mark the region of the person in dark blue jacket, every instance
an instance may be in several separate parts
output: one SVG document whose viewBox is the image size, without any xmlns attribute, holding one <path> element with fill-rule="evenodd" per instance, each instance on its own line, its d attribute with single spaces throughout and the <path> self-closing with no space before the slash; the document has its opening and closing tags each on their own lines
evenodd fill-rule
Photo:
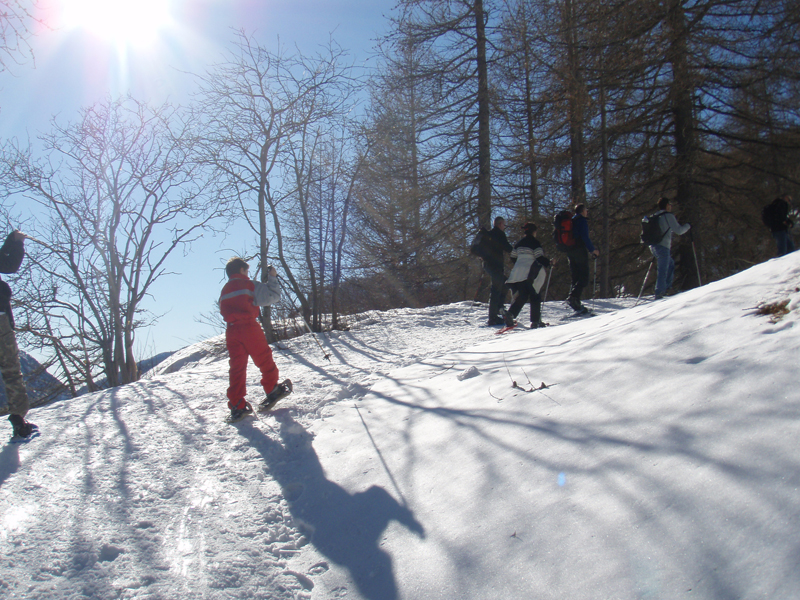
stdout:
<svg viewBox="0 0 800 600">
<path fill-rule="evenodd" d="M 14 331 L 14 322 L 10 303 L 12 292 L 8 284 L 0 279 L 0 372 L 5 386 L 9 416 L 15 438 L 28 438 L 38 429 L 35 425 L 24 420 L 30 406 L 22 375 L 18 348 Z M 22 232 L 14 231 L 7 238 L 0 250 L 0 273 L 10 274 L 18 271 L 24 257 L 24 241 L 27 237 Z"/>
<path fill-rule="evenodd" d="M 576 312 L 585 313 L 589 311 L 582 305 L 581 300 L 583 289 L 588 285 L 590 272 L 589 263 L 589 254 L 595 258 L 599 257 L 599 252 L 592 243 L 589 236 L 588 218 L 588 208 L 583 204 L 576 204 L 575 209 L 575 214 L 572 219 L 572 230 L 576 243 L 567 252 L 571 275 L 571 287 L 567 302 Z"/>
</svg>

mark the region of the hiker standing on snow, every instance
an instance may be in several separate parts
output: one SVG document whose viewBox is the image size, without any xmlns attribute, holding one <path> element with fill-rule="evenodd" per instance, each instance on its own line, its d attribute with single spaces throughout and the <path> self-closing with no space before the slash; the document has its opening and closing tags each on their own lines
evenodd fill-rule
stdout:
<svg viewBox="0 0 800 600">
<path fill-rule="evenodd" d="M 504 253 L 511 253 L 513 249 L 505 233 L 506 224 L 504 218 L 497 216 L 494 221 L 494 227 L 485 237 L 483 244 L 484 248 L 483 264 L 485 272 L 490 276 L 491 282 L 488 325 L 494 325 L 503 324 L 504 320 L 501 313 L 505 313 L 504 302 L 507 289 L 505 285 L 504 262 Z"/>
<path fill-rule="evenodd" d="M 19 438 L 28 438 L 39 429 L 36 425 L 25 420 L 29 407 L 29 401 L 24 384 L 19 357 L 19 352 L 14 331 L 14 323 L 10 301 L 12 292 L 8 284 L 0 279 L 0 371 L 5 387 L 9 413 L 9 419 L 13 428 L 13 436 Z M 15 231 L 8 236 L 0 250 L 0 273 L 11 274 L 18 272 L 24 257 L 24 241 L 27 237 L 23 232 Z"/>
<path fill-rule="evenodd" d="M 589 253 L 596 259 L 599 255 L 599 251 L 593 245 L 589 236 L 588 217 L 588 210 L 584 203 L 575 205 L 575 214 L 572 218 L 572 233 L 576 243 L 566 251 L 571 273 L 571 288 L 567 301 L 570 307 L 578 313 L 589 313 L 588 309 L 582 305 L 581 300 L 583 289 L 588 285 L 590 276 Z"/>
<path fill-rule="evenodd" d="M 782 256 L 795 251 L 795 246 L 792 237 L 791 230 L 794 224 L 790 218 L 791 204 L 791 196 L 786 195 L 777 198 L 763 209 L 762 214 L 762 219 L 764 223 L 770 230 L 777 244 L 778 256 Z"/>
<path fill-rule="evenodd" d="M 227 261 L 226 270 L 229 280 L 223 288 L 219 302 L 220 312 L 227 324 L 226 333 L 226 343 L 229 354 L 229 371 L 228 406 L 231 410 L 230 421 L 236 421 L 253 412 L 252 406 L 245 400 L 248 357 L 252 358 L 262 375 L 261 384 L 267 396 L 261 407 L 267 410 L 293 390 L 290 379 L 278 384 L 279 373 L 263 330 L 257 319 L 259 315 L 259 307 L 276 303 L 280 297 L 280 287 L 275 267 L 268 267 L 267 283 L 255 282 L 248 277 L 249 266 L 243 259 L 236 257 Z"/>
<path fill-rule="evenodd" d="M 538 226 L 530 221 L 523 225 L 524 236 L 515 245 L 510 257 L 515 261 L 507 282 L 512 290 L 516 291 L 516 296 L 506 315 L 506 326 L 513 326 L 514 321 L 519 314 L 526 301 L 530 300 L 530 307 L 531 329 L 547 326 L 541 320 L 541 297 L 539 293 L 546 279 L 546 269 L 550 267 L 550 260 L 544 256 L 541 244 L 535 236 Z"/>
<path fill-rule="evenodd" d="M 672 234 L 682 235 L 690 229 L 690 224 L 679 225 L 678 221 L 672 213 L 672 202 L 668 199 L 663 197 L 659 199 L 657 206 L 660 212 L 655 213 L 651 218 L 658 218 L 661 232 L 663 236 L 660 242 L 650 246 L 650 250 L 657 261 L 657 276 L 655 294 L 655 300 L 662 299 L 666 291 L 672 286 L 675 266 L 674 260 L 671 256 L 671 242 Z"/>
</svg>

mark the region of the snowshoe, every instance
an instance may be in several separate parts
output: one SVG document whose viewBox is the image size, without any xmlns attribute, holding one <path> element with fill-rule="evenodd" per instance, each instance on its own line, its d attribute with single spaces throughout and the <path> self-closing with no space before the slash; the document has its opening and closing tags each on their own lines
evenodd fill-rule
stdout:
<svg viewBox="0 0 800 600">
<path fill-rule="evenodd" d="M 268 394 L 266 398 L 259 406 L 259 412 L 266 412 L 272 409 L 276 405 L 278 401 L 292 393 L 293 389 L 292 383 L 290 379 L 286 379 L 284 382 L 277 384 L 273 390 Z"/>
<path fill-rule="evenodd" d="M 573 314 L 565 316 L 560 319 L 562 321 L 567 321 L 585 318 L 593 317 L 597 315 L 584 306 L 579 310 L 575 311 Z"/>
<path fill-rule="evenodd" d="M 549 326 L 549 324 L 541 321 L 537 322 L 532 322 L 530 326 L 531 329 L 535 329 L 542 328 Z"/>
<path fill-rule="evenodd" d="M 25 420 L 22 416 L 13 414 L 8 416 L 13 428 L 13 432 L 11 442 L 17 442 L 26 441 L 39 434 L 38 426 Z"/>
<path fill-rule="evenodd" d="M 244 408 L 236 409 L 231 409 L 230 415 L 227 417 L 226 422 L 231 423 L 231 424 L 239 421 L 248 416 L 254 416 L 254 412 L 252 407 L 250 403 L 246 402 Z"/>
</svg>

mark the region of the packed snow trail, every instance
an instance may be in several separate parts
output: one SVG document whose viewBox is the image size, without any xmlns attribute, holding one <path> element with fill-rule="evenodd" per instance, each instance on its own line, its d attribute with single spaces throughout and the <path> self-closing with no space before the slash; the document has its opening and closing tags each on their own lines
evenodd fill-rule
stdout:
<svg viewBox="0 0 800 600">
<path fill-rule="evenodd" d="M 138 598 L 402 599 L 571 598 L 793 598 L 800 586 L 795 550 L 800 518 L 800 463 L 795 446 L 800 433 L 800 399 L 796 392 L 800 343 L 800 252 L 693 291 L 628 309 L 636 299 L 595 302 L 596 318 L 502 336 L 485 326 L 486 307 L 465 303 L 434 308 L 373 313 L 344 331 L 320 337 L 330 362 L 307 336 L 281 343 L 274 352 L 282 377 L 292 378 L 296 390 L 273 413 L 234 425 L 224 424 L 227 362 L 217 339 L 184 349 L 140 382 L 38 409 L 31 414 L 43 435 L 27 444 L 4 444 L 0 450 L 0 594 L 5 598 Z M 542 318 L 556 323 L 570 309 L 548 302 Z M 258 372 L 248 374 L 249 400 L 260 400 Z M 770 303 L 784 304 L 782 311 L 759 310 Z"/>
</svg>

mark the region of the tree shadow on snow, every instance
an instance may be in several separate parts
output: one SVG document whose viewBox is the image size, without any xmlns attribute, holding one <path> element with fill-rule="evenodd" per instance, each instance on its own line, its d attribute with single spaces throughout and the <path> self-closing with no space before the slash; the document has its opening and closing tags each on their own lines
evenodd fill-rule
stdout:
<svg viewBox="0 0 800 600">
<path fill-rule="evenodd" d="M 347 568 L 361 595 L 369 600 L 395 600 L 398 596 L 390 555 L 381 548 L 379 543 L 387 526 L 393 519 L 424 538 L 424 529 L 407 507 L 400 504 L 384 488 L 373 486 L 362 492 L 351 494 L 335 483 L 326 478 L 321 464 L 312 444 L 312 436 L 285 411 L 276 411 L 271 414 L 280 422 L 280 435 L 282 443 L 272 439 L 255 427 L 240 427 L 239 431 L 264 457 L 272 476 L 280 485 L 295 523 L 320 553 L 337 564 Z"/>
</svg>

